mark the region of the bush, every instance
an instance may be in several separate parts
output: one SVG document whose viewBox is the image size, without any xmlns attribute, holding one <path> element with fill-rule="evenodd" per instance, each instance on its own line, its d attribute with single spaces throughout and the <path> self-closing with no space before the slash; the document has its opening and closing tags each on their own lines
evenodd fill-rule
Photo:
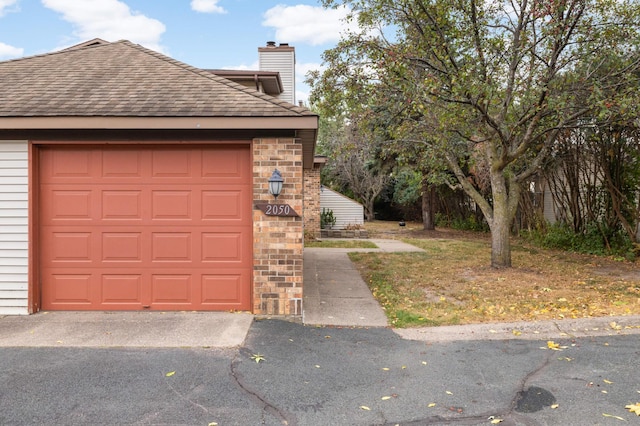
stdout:
<svg viewBox="0 0 640 426">
<path fill-rule="evenodd" d="M 568 224 L 556 223 L 545 228 L 532 231 L 528 231 L 521 234 L 524 238 L 542 247 L 546 248 L 577 252 L 585 254 L 602 255 L 616 255 L 625 257 L 626 259 L 633 260 L 637 254 L 634 249 L 634 245 L 623 231 L 604 228 L 600 225 L 593 223 L 587 225 L 582 233 L 576 233 Z"/>
<path fill-rule="evenodd" d="M 328 228 L 331 229 L 334 225 L 335 227 L 336 219 L 332 210 L 330 209 L 323 208 L 320 217 L 320 224 L 322 229 Z"/>
</svg>

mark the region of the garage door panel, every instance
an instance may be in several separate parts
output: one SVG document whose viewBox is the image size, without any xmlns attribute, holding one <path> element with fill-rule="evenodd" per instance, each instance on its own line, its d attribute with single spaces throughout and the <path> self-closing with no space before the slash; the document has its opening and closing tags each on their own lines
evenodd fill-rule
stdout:
<svg viewBox="0 0 640 426">
<path fill-rule="evenodd" d="M 218 262 L 227 264 L 231 267 L 237 267 L 237 263 L 241 263 L 246 256 L 246 246 L 243 240 L 243 236 L 241 231 L 231 232 L 233 231 L 226 231 L 224 232 L 207 232 L 202 234 L 202 261 L 206 263 L 213 263 Z"/>
<path fill-rule="evenodd" d="M 55 232 L 51 233 L 50 252 L 50 257 L 53 263 L 69 262 L 86 264 L 91 262 L 93 258 L 92 242 L 93 236 L 90 232 L 78 232 L 74 230 L 69 232 Z"/>
<path fill-rule="evenodd" d="M 151 295 L 151 300 L 152 304 L 168 304 L 172 305 L 179 304 L 190 305 L 194 303 L 192 286 L 194 278 L 192 274 L 153 274 L 151 280 L 152 284 Z"/>
<path fill-rule="evenodd" d="M 139 190 L 108 189 L 101 191 L 101 218 L 104 220 L 132 220 L 141 221 L 143 218 L 143 192 Z"/>
<path fill-rule="evenodd" d="M 105 274 L 101 276 L 100 299 L 100 304 L 127 304 L 142 305 L 143 285 L 143 278 L 142 274 Z"/>
<path fill-rule="evenodd" d="M 41 239 L 42 309 L 92 310 L 171 309 L 217 310 L 224 309 L 250 310 L 252 255 L 251 189 L 249 144 L 233 146 L 153 147 L 140 146 L 133 148 L 107 146 L 79 147 L 78 155 L 68 148 L 46 148 L 41 150 Z M 89 161 L 76 173 L 73 166 L 61 165 L 63 161 Z"/>
<path fill-rule="evenodd" d="M 193 261 L 192 236 L 191 232 L 156 232 L 152 234 L 152 251 L 151 259 L 155 266 L 161 262 L 189 262 Z"/>
<path fill-rule="evenodd" d="M 94 194 L 90 189 L 83 190 L 73 189 L 59 189 L 49 192 L 49 196 L 42 199 L 45 208 L 50 214 L 50 221 L 59 223 L 65 221 L 88 221 L 92 220 L 93 215 L 93 207 L 95 203 Z"/>
<path fill-rule="evenodd" d="M 248 189 L 244 188 L 234 188 L 222 189 L 216 190 L 206 190 L 201 192 L 201 207 L 202 211 L 201 216 L 203 221 L 220 221 L 245 222 L 250 221 L 250 216 L 248 213 L 251 207 L 247 203 L 245 195 Z"/>
<path fill-rule="evenodd" d="M 201 296 L 203 305 L 210 306 L 223 305 L 227 309 L 239 309 L 238 307 L 242 305 L 242 301 L 246 296 L 246 286 L 243 286 L 243 283 L 247 278 L 244 271 L 229 271 L 228 273 L 222 274 L 207 274 L 202 276 L 202 292 Z"/>
<path fill-rule="evenodd" d="M 92 180 L 97 171 L 95 162 L 93 157 L 94 153 L 92 149 L 86 149 L 78 148 L 72 149 L 58 148 L 60 149 L 50 150 L 44 161 L 41 162 L 41 176 L 45 177 L 48 182 L 54 182 L 61 181 L 66 182 L 73 181 L 79 183 Z"/>
<path fill-rule="evenodd" d="M 144 244 L 142 232 L 130 232 L 105 232 L 101 233 L 102 245 L 102 254 L 101 258 L 102 262 L 134 262 L 141 263 L 143 260 L 143 250 Z"/>
<path fill-rule="evenodd" d="M 92 293 L 95 286 L 93 284 L 93 276 L 89 273 L 85 273 L 79 272 L 75 274 L 61 273 L 52 272 L 50 276 L 46 287 L 46 292 L 42 297 L 46 296 L 52 306 L 73 304 L 74 305 L 90 305 L 94 297 Z"/>
<path fill-rule="evenodd" d="M 102 176 L 112 181 L 119 178 L 124 180 L 129 183 L 141 181 L 144 177 L 143 162 L 143 156 L 139 151 L 132 149 L 117 149 L 113 148 L 102 152 Z"/>
<path fill-rule="evenodd" d="M 153 152 L 151 156 L 151 176 L 154 178 L 190 178 L 196 175 L 197 171 L 194 168 L 194 164 L 192 152 L 193 151 L 168 149 L 169 150 L 158 150 Z"/>
<path fill-rule="evenodd" d="M 242 183 L 246 181 L 244 177 L 249 173 L 249 162 L 246 161 L 247 155 L 245 151 L 234 149 L 223 149 L 216 151 L 204 151 L 202 157 L 202 176 L 227 183 L 235 182 Z"/>
<path fill-rule="evenodd" d="M 152 201 L 151 220 L 193 220 L 193 212 L 192 205 L 191 190 L 154 190 L 152 193 Z"/>
</svg>

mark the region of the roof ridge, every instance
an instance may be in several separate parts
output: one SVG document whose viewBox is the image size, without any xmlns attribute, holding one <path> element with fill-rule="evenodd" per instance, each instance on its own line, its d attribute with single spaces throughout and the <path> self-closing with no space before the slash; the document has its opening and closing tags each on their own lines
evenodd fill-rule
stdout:
<svg viewBox="0 0 640 426">
<path fill-rule="evenodd" d="M 259 99 L 263 100 L 301 115 L 317 115 L 309 109 L 305 107 L 295 105 L 285 101 L 257 91 L 256 90 L 242 85 L 220 76 L 214 74 L 202 68 L 198 68 L 163 54 L 127 40 L 121 40 L 113 43 L 122 43 L 128 46 L 139 50 L 145 53 L 194 73 L 201 76 L 225 85 L 236 90 L 242 91 Z"/>
<path fill-rule="evenodd" d="M 118 42 L 110 42 L 97 38 L 95 38 L 81 43 L 70 46 L 49 52 L 37 54 L 16 58 L 4 60 L 0 60 L 0 63 L 4 63 L 15 62 L 26 60 L 30 60 L 35 58 L 39 58 L 64 54 L 68 53 L 72 51 L 78 51 L 92 48 L 96 48 L 108 46 Z M 97 41 L 104 42 L 99 44 Z"/>
</svg>

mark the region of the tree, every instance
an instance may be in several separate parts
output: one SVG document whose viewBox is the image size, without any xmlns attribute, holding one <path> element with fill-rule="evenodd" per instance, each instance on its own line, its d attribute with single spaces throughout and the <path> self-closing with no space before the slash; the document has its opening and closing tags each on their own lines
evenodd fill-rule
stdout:
<svg viewBox="0 0 640 426">
<path fill-rule="evenodd" d="M 337 119 L 322 118 L 321 123 L 321 129 L 319 138 L 320 152 L 332 159 L 323 171 L 323 181 L 338 190 L 351 192 L 354 197 L 363 204 L 365 219 L 369 221 L 375 220 L 374 203 L 389 182 L 388 166 L 380 159 L 379 147 L 375 142 L 375 134 L 359 127 L 356 120 L 350 121 L 343 118 Z"/>
<path fill-rule="evenodd" d="M 447 0 L 322 0 L 326 7 L 348 6 L 352 8 L 351 19 L 357 19 L 363 32 L 349 34 L 333 49 L 325 52 L 326 72 L 313 76 L 312 101 L 364 114 L 377 108 L 388 110 L 398 139 L 421 145 L 456 177 L 450 184 L 462 188 L 479 206 L 490 228 L 492 241 L 491 264 L 495 267 L 511 267 L 510 226 L 514 219 L 524 184 L 542 167 L 561 131 L 577 128 L 600 117 L 611 105 L 629 104 L 638 88 L 640 8 L 636 0 L 475 0 L 451 2 Z M 484 194 L 476 179 L 479 175 L 486 178 L 490 188 Z"/>
</svg>

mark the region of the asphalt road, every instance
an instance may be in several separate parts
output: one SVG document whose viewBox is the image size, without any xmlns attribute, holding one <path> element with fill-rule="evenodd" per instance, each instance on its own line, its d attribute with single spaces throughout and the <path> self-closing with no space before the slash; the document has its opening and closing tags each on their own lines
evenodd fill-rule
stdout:
<svg viewBox="0 0 640 426">
<path fill-rule="evenodd" d="M 389 329 L 310 327 L 279 320 L 261 320 L 253 323 L 244 346 L 237 349 L 97 348 L 0 348 L 0 425 L 135 424 L 252 425 L 489 425 L 493 419 L 503 425 L 597 425 L 640 424 L 640 417 L 624 408 L 640 401 L 640 335 L 569 338 L 555 340 L 560 350 L 550 350 L 546 340 L 486 340 L 434 342 L 406 341 Z"/>
</svg>

